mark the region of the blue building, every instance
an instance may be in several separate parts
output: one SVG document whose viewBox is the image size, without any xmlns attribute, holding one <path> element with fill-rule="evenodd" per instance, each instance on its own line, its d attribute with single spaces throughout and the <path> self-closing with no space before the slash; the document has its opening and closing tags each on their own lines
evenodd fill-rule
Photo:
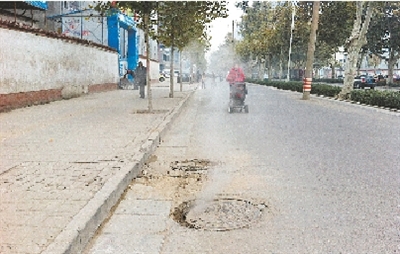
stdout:
<svg viewBox="0 0 400 254">
<path fill-rule="evenodd" d="M 120 76 L 123 76 L 126 72 L 127 69 L 134 70 L 137 66 L 139 57 L 138 44 L 138 33 L 135 22 L 132 18 L 125 15 L 119 12 L 117 12 L 111 16 L 107 18 L 108 34 L 108 46 L 117 49 L 119 54 L 119 66 Z M 132 80 L 131 75 L 128 75 L 128 79 Z"/>
</svg>

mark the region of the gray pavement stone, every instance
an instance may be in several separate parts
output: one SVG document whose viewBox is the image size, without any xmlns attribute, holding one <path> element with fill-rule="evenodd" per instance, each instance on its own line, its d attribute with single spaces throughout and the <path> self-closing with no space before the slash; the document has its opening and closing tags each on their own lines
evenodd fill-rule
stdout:
<svg viewBox="0 0 400 254">
<path fill-rule="evenodd" d="M 141 234 L 162 233 L 166 228 L 166 216 L 164 215 L 159 216 L 155 215 L 143 215 L 121 214 L 114 214 L 110 220 L 107 226 L 103 229 L 103 233 L 117 234 L 121 235 L 130 234 L 128 235 L 134 234 L 140 232 Z"/>
<path fill-rule="evenodd" d="M 114 189 L 126 187 L 130 181 L 125 175 L 129 174 L 134 175 L 134 164 L 143 163 L 143 157 L 155 144 L 154 136 L 149 142 L 148 137 L 155 131 L 159 134 L 165 126 L 163 122 L 168 121 L 169 113 L 179 106 L 196 87 L 192 85 L 186 85 L 183 92 L 175 92 L 175 98 L 168 98 L 168 86 L 153 87 L 153 109 L 162 113 L 148 114 L 139 114 L 136 110 L 147 110 L 148 101 L 139 99 L 137 91 L 121 90 L 91 94 L 76 99 L 57 101 L 49 104 L 19 109 L 0 114 L 0 253 L 62 253 L 74 250 L 70 245 L 85 240 L 97 224 L 106 214 L 107 209 L 95 212 L 105 201 L 109 207 L 120 197 Z M 87 224 L 92 219 L 95 224 Z"/>
<path fill-rule="evenodd" d="M 165 201 L 143 200 L 123 200 L 118 206 L 114 213 L 117 214 L 124 214 L 147 215 L 163 215 L 168 216 L 169 213 L 171 208 L 171 202 L 169 201 Z"/>
<path fill-rule="evenodd" d="M 124 198 L 126 200 L 137 200 L 135 199 L 142 200 L 148 199 L 153 200 L 166 200 L 165 196 L 162 195 L 154 191 L 154 187 L 145 185 L 143 184 L 136 184 L 129 186 L 130 191 L 127 192 Z M 171 199 L 167 201 L 172 201 L 172 199 Z"/>
<path fill-rule="evenodd" d="M 123 254 L 156 254 L 160 253 L 164 237 L 161 235 L 153 235 L 155 234 L 148 235 L 138 234 L 124 235 L 105 234 L 98 237 L 98 242 L 95 247 L 91 250 L 90 254 L 112 254 L 116 253 Z"/>
</svg>

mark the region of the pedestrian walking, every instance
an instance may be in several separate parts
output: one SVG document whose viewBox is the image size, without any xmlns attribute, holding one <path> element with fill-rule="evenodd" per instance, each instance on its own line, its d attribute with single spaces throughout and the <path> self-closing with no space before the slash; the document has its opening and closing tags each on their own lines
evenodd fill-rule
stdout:
<svg viewBox="0 0 400 254">
<path fill-rule="evenodd" d="M 146 67 L 144 67 L 142 62 L 139 61 L 137 68 L 130 74 L 134 77 L 134 81 L 137 86 L 139 86 L 139 90 L 140 98 L 145 98 L 145 89 L 147 78 L 147 74 Z"/>
<path fill-rule="evenodd" d="M 202 89 L 205 89 L 205 75 L 204 71 L 202 75 L 201 75 Z"/>
</svg>

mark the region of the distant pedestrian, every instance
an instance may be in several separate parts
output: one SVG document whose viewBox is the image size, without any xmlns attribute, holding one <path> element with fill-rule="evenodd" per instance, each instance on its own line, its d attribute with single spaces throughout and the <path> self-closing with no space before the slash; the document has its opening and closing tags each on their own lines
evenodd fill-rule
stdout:
<svg viewBox="0 0 400 254">
<path fill-rule="evenodd" d="M 199 70 L 197 70 L 196 77 L 196 81 L 197 83 L 201 81 L 201 75 Z"/>
<path fill-rule="evenodd" d="M 145 98 L 145 89 L 147 78 L 147 74 L 146 67 L 144 67 L 142 62 L 139 62 L 137 67 L 131 74 L 134 78 L 134 80 L 135 84 L 139 86 L 139 90 L 140 98 Z"/>
<path fill-rule="evenodd" d="M 204 71 L 202 75 L 201 75 L 202 89 L 205 89 L 205 75 Z"/>
<path fill-rule="evenodd" d="M 212 87 L 213 87 L 217 84 L 215 82 L 216 76 L 214 72 L 212 72 Z"/>
</svg>

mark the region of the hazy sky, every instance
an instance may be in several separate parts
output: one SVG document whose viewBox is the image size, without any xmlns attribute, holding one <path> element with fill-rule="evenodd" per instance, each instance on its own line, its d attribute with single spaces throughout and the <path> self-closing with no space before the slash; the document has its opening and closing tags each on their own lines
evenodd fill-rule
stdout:
<svg viewBox="0 0 400 254">
<path fill-rule="evenodd" d="M 218 46 L 222 44 L 227 34 L 231 32 L 232 30 L 232 20 L 239 21 L 241 16 L 243 12 L 239 9 L 235 7 L 235 5 L 236 1 L 228 1 L 228 10 L 229 17 L 227 18 L 219 18 L 215 20 L 211 23 L 211 27 L 210 34 L 212 36 L 211 43 L 211 49 L 208 53 L 208 55 L 212 53 L 212 51 L 218 50 Z"/>
</svg>

